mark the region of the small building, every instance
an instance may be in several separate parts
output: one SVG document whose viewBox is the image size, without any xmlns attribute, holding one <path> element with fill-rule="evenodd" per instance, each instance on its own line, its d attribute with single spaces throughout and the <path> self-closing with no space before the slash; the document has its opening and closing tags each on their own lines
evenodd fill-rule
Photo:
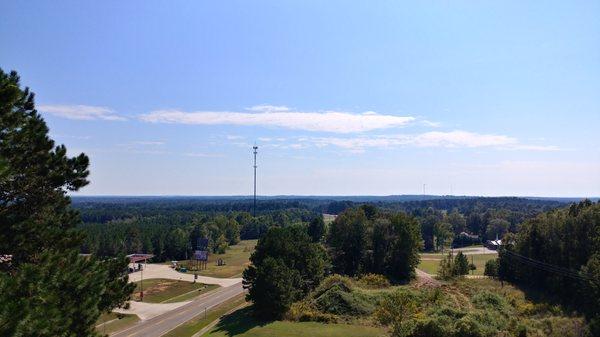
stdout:
<svg viewBox="0 0 600 337">
<path fill-rule="evenodd" d="M 472 234 L 462 231 L 459 235 L 459 237 L 471 240 L 479 240 L 479 235 Z"/>
<path fill-rule="evenodd" d="M 491 250 L 498 250 L 499 248 L 502 244 L 502 240 L 501 239 L 498 239 L 494 240 L 488 240 L 486 243 L 486 247 Z"/>
<path fill-rule="evenodd" d="M 133 272 L 137 271 L 142 270 L 143 266 L 142 265 L 142 261 L 145 265 L 148 262 L 146 261 L 150 259 L 155 256 L 152 254 L 145 254 L 135 253 L 137 254 L 132 254 L 125 256 L 129 259 L 129 263 L 132 265 L 129 268 L 129 272 Z"/>
</svg>

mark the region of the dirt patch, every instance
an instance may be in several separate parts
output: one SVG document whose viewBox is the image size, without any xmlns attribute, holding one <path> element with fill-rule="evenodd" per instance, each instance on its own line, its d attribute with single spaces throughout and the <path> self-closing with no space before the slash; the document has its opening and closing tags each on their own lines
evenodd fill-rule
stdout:
<svg viewBox="0 0 600 337">
<path fill-rule="evenodd" d="M 415 269 L 416 274 L 417 278 L 417 287 L 429 287 L 436 288 L 441 286 L 441 282 L 435 279 L 429 274 L 419 269 Z"/>
</svg>

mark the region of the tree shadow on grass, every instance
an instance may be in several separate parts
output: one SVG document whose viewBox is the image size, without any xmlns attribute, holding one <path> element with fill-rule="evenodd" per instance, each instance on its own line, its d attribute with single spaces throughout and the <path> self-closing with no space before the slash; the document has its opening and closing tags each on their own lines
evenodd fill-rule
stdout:
<svg viewBox="0 0 600 337">
<path fill-rule="evenodd" d="M 253 306 L 248 306 L 241 309 L 237 310 L 230 314 L 223 316 L 219 322 L 210 332 L 223 332 L 227 336 L 236 336 L 242 334 L 255 327 L 261 327 L 271 322 L 268 321 L 263 321 L 256 318 L 253 311 Z"/>
</svg>

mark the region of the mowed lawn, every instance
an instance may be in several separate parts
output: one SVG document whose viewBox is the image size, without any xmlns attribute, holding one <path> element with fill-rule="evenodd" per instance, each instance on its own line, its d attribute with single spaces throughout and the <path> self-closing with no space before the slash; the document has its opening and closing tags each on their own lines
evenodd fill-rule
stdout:
<svg viewBox="0 0 600 337">
<path fill-rule="evenodd" d="M 138 315 L 124 314 L 119 314 L 110 312 L 112 313 L 103 313 L 97 322 L 96 329 L 97 332 L 108 335 L 114 332 L 122 330 L 136 323 L 139 319 Z"/>
<path fill-rule="evenodd" d="M 418 268 L 424 271 L 429 274 L 436 275 L 439 268 L 440 260 L 446 255 L 440 254 L 421 254 L 421 260 L 419 264 Z M 473 255 L 467 255 L 469 263 L 473 262 L 477 269 L 472 273 L 475 275 L 483 275 L 485 268 L 485 263 L 489 260 L 497 258 L 498 254 L 475 254 Z"/>
<path fill-rule="evenodd" d="M 253 318 L 249 306 L 238 310 L 233 313 L 222 318 L 220 322 L 206 334 L 202 336 L 213 337 L 270 337 L 274 336 L 283 337 L 303 337 L 307 336 L 316 337 L 372 337 L 385 335 L 385 331 L 381 328 L 375 327 L 357 325 L 337 324 L 328 324 L 312 322 L 291 322 L 287 321 L 259 322 Z"/>
<path fill-rule="evenodd" d="M 217 285 L 208 285 L 200 283 L 192 283 L 187 281 L 164 279 L 150 279 L 146 280 L 143 280 L 144 302 L 155 303 L 168 303 L 186 301 L 191 299 L 201 294 L 205 293 L 218 287 Z M 139 301 L 140 299 L 141 282 L 137 282 L 135 291 L 133 295 L 134 300 Z"/>
<path fill-rule="evenodd" d="M 230 246 L 224 254 L 209 254 L 209 261 L 207 264 L 207 269 L 199 272 L 200 275 L 206 276 L 223 278 L 240 277 L 245 268 L 250 264 L 249 259 L 250 256 L 254 250 L 257 240 L 244 240 L 236 245 Z M 193 267 L 196 263 L 193 261 L 181 261 L 180 265 Z M 222 259 L 226 264 L 223 266 L 218 266 L 217 263 L 218 259 Z"/>
</svg>

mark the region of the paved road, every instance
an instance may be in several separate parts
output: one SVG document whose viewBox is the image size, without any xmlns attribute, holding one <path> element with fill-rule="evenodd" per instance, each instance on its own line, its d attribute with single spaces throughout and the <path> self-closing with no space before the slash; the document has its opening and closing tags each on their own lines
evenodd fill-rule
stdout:
<svg viewBox="0 0 600 337">
<path fill-rule="evenodd" d="M 200 314 L 204 312 L 205 308 L 208 310 L 244 292 L 241 281 L 233 285 L 226 287 L 217 289 L 209 295 L 194 300 L 187 304 L 176 309 L 147 320 L 141 321 L 129 328 L 110 336 L 113 337 L 159 337 Z"/>
</svg>

